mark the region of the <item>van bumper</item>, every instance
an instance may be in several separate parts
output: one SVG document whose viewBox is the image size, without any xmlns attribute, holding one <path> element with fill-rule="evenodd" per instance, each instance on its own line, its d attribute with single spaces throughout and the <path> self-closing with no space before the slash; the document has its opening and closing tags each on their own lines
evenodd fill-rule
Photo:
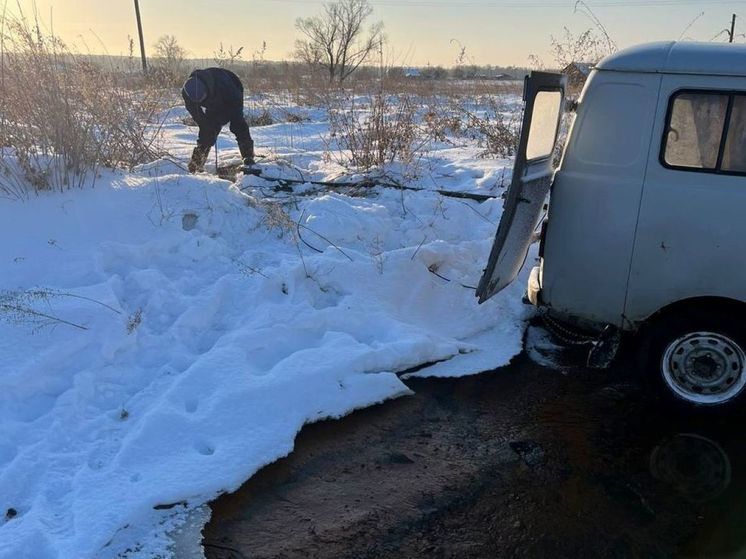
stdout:
<svg viewBox="0 0 746 559">
<path fill-rule="evenodd" d="M 529 277 L 526 296 L 527 302 L 536 307 L 542 306 L 541 295 L 541 266 L 535 266 L 532 270 Z"/>
</svg>

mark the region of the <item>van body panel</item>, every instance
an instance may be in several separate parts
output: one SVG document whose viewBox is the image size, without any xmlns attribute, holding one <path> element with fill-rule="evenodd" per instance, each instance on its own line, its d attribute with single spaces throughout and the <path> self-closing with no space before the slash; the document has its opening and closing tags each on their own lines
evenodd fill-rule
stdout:
<svg viewBox="0 0 746 559">
<path fill-rule="evenodd" d="M 717 76 L 746 76 L 746 45 L 706 42 L 668 41 L 640 45 L 622 50 L 605 58 L 595 67 L 600 70 L 621 72 L 681 74 Z"/>
<path fill-rule="evenodd" d="M 746 91 L 746 77 L 664 75 L 662 79 L 659 105 L 649 153 L 648 170 L 641 203 L 624 315 L 633 323 L 641 322 L 662 308 L 679 301 L 699 297 L 720 297 L 746 302 L 746 267 L 743 260 L 746 231 L 746 177 L 696 170 L 666 168 L 661 158 L 670 100 L 677 92 L 686 91 L 721 92 Z"/>
<path fill-rule="evenodd" d="M 649 149 L 656 112 L 661 76 L 654 74 L 593 71 L 583 91 L 561 165 L 555 176 L 552 188 L 541 275 L 541 301 L 557 313 L 575 316 L 587 322 L 623 326 L 624 307 L 638 215 L 648 161 Z"/>
</svg>

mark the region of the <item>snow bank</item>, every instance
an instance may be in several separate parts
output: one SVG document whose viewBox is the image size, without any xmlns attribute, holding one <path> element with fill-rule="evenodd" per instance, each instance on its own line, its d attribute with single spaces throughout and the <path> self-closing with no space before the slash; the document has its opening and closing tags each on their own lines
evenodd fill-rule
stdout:
<svg viewBox="0 0 746 559">
<path fill-rule="evenodd" d="M 372 189 L 365 198 L 331 194 L 299 200 L 287 217 L 268 221 L 266 209 L 233 185 L 212 177 L 184 175 L 177 164 L 145 166 L 138 175 L 106 175 L 91 189 L 39 197 L 23 203 L 0 200 L 0 304 L 0 422 L 0 557 L 43 559 L 66 558 L 148 557 L 173 551 L 169 537 L 200 506 L 222 492 L 234 490 L 259 468 L 289 453 L 302 425 L 410 393 L 397 374 L 419 368 L 417 375 L 452 376 L 482 372 L 505 364 L 521 350 L 524 313 L 520 283 L 479 307 L 473 292 L 485 263 L 502 207 L 499 198 L 482 204 L 443 197 L 435 193 Z M 453 189 L 487 189 L 503 170 L 461 150 L 438 168 Z M 175 149 L 187 154 L 194 135 L 178 122 L 178 113 L 165 131 Z M 310 173 L 325 173 L 320 160 L 306 153 Z M 300 222 L 302 239 L 297 239 L 294 222 Z M 304 142 L 320 144 L 311 132 Z"/>
</svg>

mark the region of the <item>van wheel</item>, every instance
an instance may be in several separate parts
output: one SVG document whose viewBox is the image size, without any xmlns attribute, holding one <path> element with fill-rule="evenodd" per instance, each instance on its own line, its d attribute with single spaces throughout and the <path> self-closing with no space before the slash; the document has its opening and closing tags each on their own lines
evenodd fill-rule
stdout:
<svg viewBox="0 0 746 559">
<path fill-rule="evenodd" d="M 728 314 L 698 312 L 672 317 L 651 326 L 652 333 L 647 347 L 648 369 L 663 395 L 671 401 L 701 408 L 719 408 L 730 407 L 737 402 L 746 400 L 746 337 L 743 333 L 746 329 Z"/>
</svg>

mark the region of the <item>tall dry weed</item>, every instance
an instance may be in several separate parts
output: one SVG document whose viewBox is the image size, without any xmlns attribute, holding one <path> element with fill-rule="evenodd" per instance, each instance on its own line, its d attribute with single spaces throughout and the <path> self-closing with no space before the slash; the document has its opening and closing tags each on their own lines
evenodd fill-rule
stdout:
<svg viewBox="0 0 746 559">
<path fill-rule="evenodd" d="M 0 161 L 0 196 L 22 198 L 33 192 L 48 190 L 63 190 L 94 182 L 100 167 L 129 167 L 155 158 L 153 122 L 160 108 L 162 92 L 156 88 L 136 90 L 128 89 L 121 76 L 94 63 L 87 57 L 73 53 L 60 39 L 43 31 L 40 21 L 5 13 L 0 21 Z"/>
</svg>

